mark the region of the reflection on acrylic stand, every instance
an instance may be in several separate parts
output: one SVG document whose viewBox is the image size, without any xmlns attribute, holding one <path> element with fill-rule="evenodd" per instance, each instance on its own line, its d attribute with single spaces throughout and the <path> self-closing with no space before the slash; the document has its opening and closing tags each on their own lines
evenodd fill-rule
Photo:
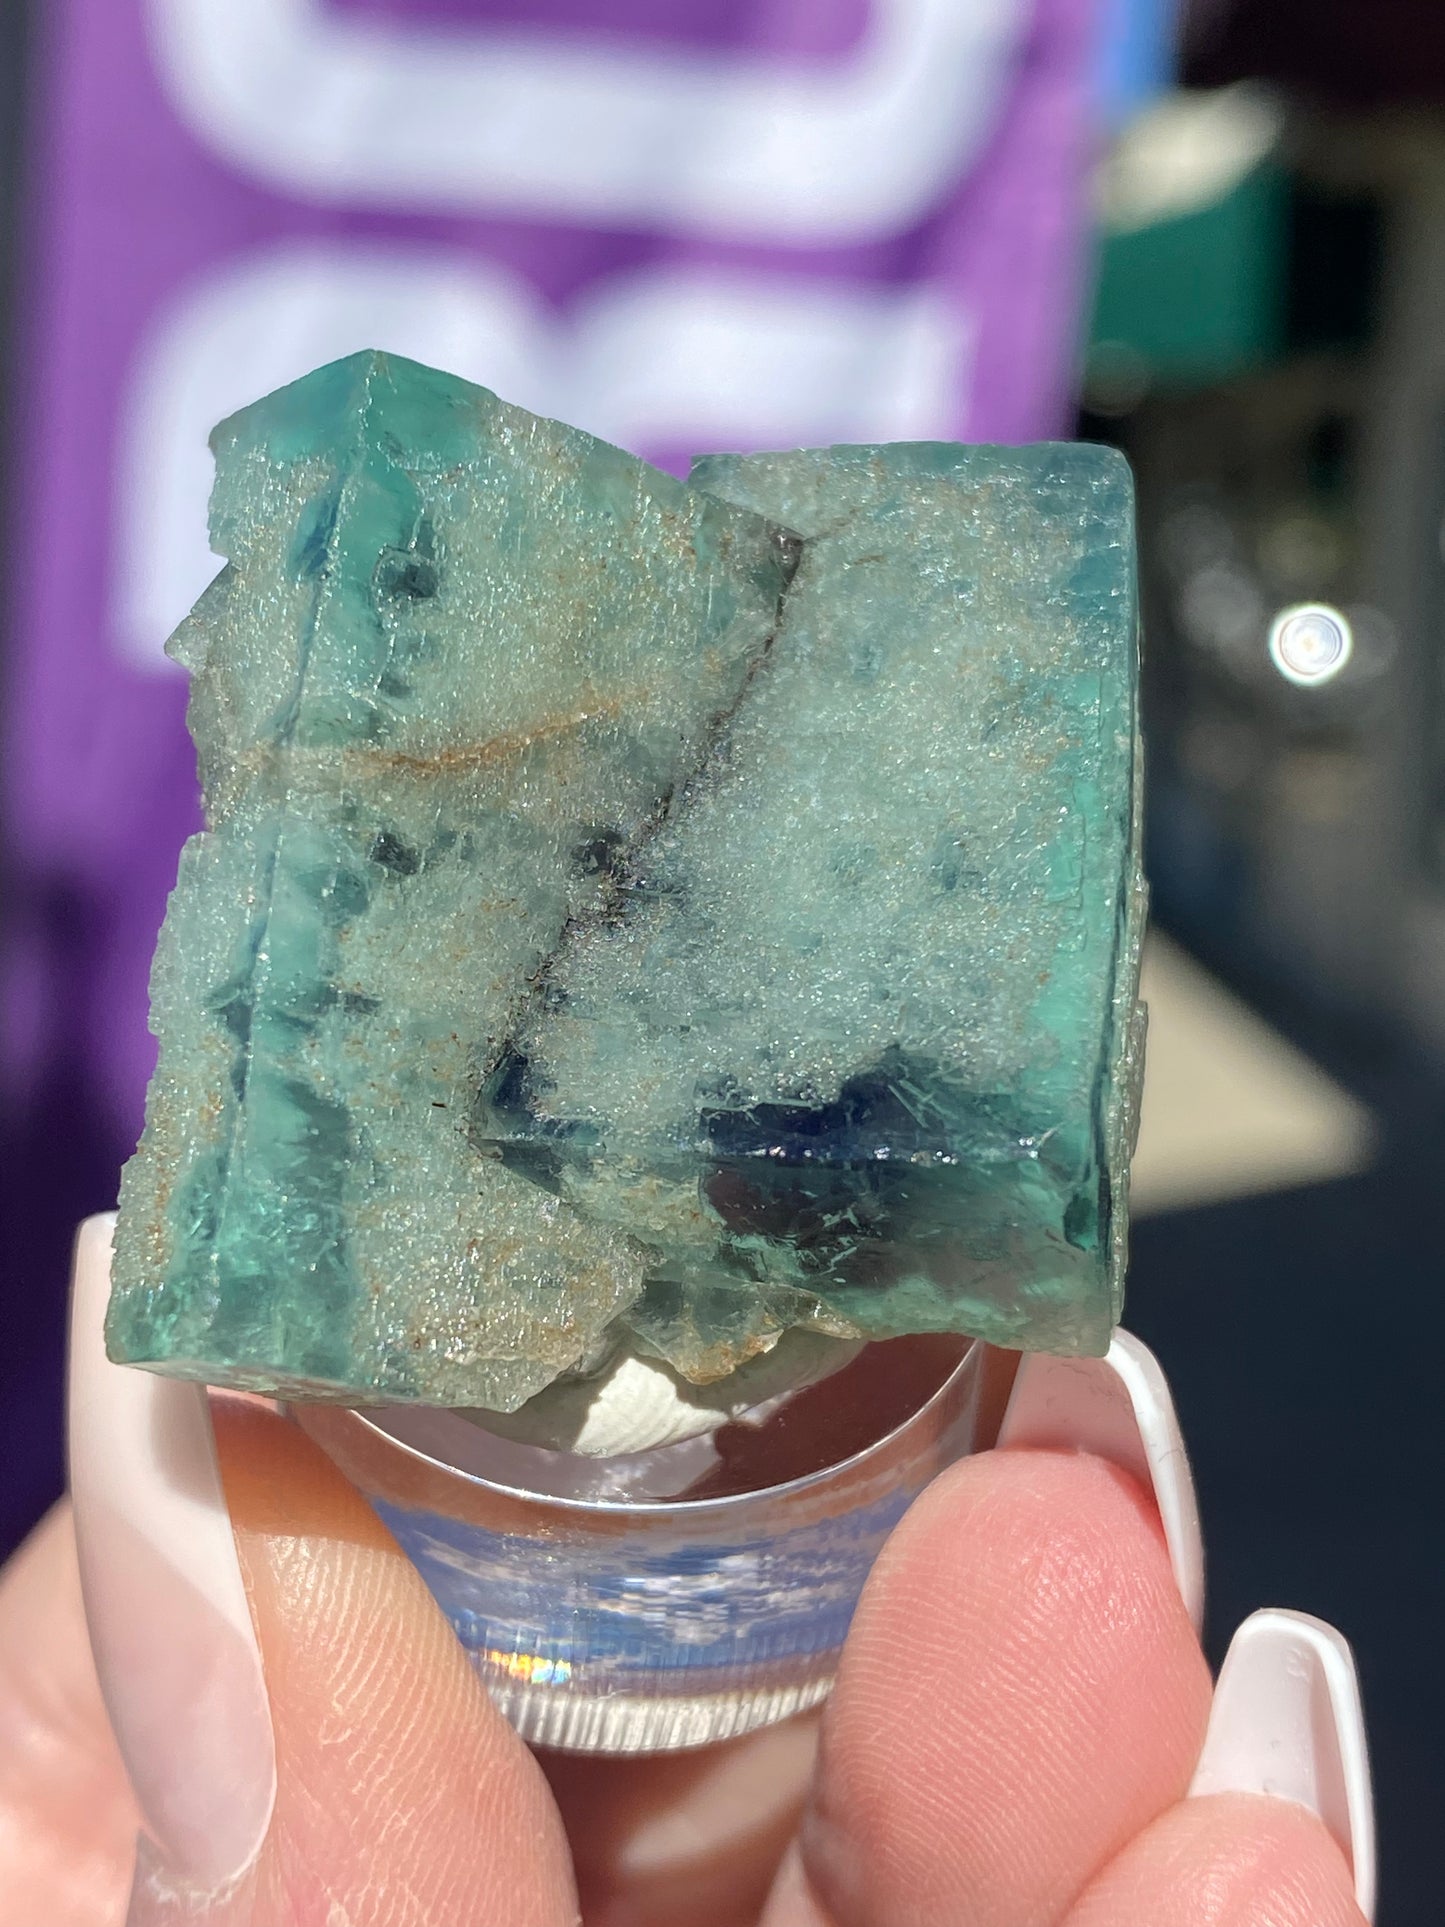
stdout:
<svg viewBox="0 0 1445 1927">
<path fill-rule="evenodd" d="M 641 1752 L 696 1746 L 732 1737 L 817 1704 L 827 1693 L 862 1585 L 887 1535 L 925 1483 L 973 1448 L 990 1392 L 988 1348 L 953 1337 L 916 1337 L 871 1344 L 835 1373 L 780 1401 L 756 1423 L 732 1422 L 706 1436 L 611 1460 L 586 1458 L 504 1438 L 460 1413 L 421 1408 L 296 1407 L 294 1415 L 366 1495 L 424 1576 L 503 1711 L 528 1742 L 583 1752 Z"/>
</svg>

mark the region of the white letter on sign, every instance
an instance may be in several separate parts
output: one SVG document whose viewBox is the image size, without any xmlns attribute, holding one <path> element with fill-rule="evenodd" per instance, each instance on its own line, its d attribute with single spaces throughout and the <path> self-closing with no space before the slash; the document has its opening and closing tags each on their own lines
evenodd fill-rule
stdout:
<svg viewBox="0 0 1445 1927">
<path fill-rule="evenodd" d="M 316 0 L 149 0 L 155 60 L 177 110 L 195 136 L 241 171 L 303 201 L 420 210 L 478 212 L 808 246 L 884 237 L 916 222 L 974 162 L 1006 106 L 1009 72 L 1030 12 L 1026 0 L 873 0 L 862 44 L 846 58 L 808 60 L 636 47 L 537 29 L 388 23 L 337 16 Z"/>
<path fill-rule="evenodd" d="M 205 540 L 209 429 L 230 412 L 327 361 L 366 347 L 379 347 L 457 372 L 534 411 L 568 420 L 623 446 L 680 449 L 772 447 L 925 437 L 961 412 L 972 341 L 956 300 L 926 287 L 846 284 L 772 275 L 758 279 L 676 266 L 619 275 L 592 285 L 570 315 L 558 322 L 524 282 L 498 266 L 432 250 L 291 245 L 242 260 L 182 294 L 144 350 L 123 409 L 116 495 L 118 513 L 115 630 L 130 661 L 162 669 L 161 644 L 217 570 Z"/>
</svg>

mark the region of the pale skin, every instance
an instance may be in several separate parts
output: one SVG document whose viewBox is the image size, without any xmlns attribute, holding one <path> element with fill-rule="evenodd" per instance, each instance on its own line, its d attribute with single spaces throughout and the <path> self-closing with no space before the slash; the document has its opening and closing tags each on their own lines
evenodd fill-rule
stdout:
<svg viewBox="0 0 1445 1927">
<path fill-rule="evenodd" d="M 354 1491 L 300 1431 L 262 1406 L 215 1401 L 222 1470 L 272 1699 L 280 1781 L 275 1816 L 257 1871 L 256 1927 L 659 1927 L 1363 1927 L 1343 1854 L 1306 1810 L 1254 1796 L 1184 1799 L 1209 1716 L 1210 1676 L 1174 1583 L 1153 1503 L 1117 1469 L 1084 1454 L 991 1452 L 952 1468 L 922 1496 L 892 1538 L 864 1597 L 827 1713 L 706 1752 L 630 1763 L 534 1757 L 498 1716 L 414 1571 Z M 0 1575 L 0 1927 L 122 1927 L 139 1821 L 105 1717 L 85 1638 L 69 1512 L 57 1507 Z"/>
</svg>

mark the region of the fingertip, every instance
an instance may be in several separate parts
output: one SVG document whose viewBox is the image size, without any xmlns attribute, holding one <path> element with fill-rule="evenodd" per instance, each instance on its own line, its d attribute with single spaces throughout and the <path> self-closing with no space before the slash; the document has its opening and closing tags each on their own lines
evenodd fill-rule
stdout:
<svg viewBox="0 0 1445 1927">
<path fill-rule="evenodd" d="M 0 1571 L 0 1918 L 50 1927 L 92 1927 L 121 1919 L 139 1815 L 103 1704 L 88 1643 L 69 1507 L 62 1501 L 43 1519 Z"/>
<path fill-rule="evenodd" d="M 211 1410 L 226 1497 L 234 1527 L 241 1533 L 267 1534 L 278 1538 L 315 1534 L 403 1557 L 381 1520 L 329 1458 L 298 1426 L 265 1401 L 223 1392 L 211 1392 Z"/>
<path fill-rule="evenodd" d="M 280 1414 L 250 1400 L 216 1399 L 216 1435 L 222 1470 L 271 1694 L 279 1772 L 276 1818 L 259 1873 L 263 1895 L 282 1918 L 486 1919 L 490 1927 L 540 1927 L 576 1921 L 576 1896 L 562 1826 L 535 1761 L 496 1709 L 416 1570 L 367 1504 L 309 1438 Z"/>
<path fill-rule="evenodd" d="M 1353 1876 L 1341 1850 L 1318 1815 L 1299 1805 L 1255 1794 L 1229 1793 L 1190 1798 L 1169 1810 L 1146 1829 L 1097 1876 L 1066 1917 L 1065 1927 L 1257 1927 L 1368 1927 L 1355 1898 Z"/>
<path fill-rule="evenodd" d="M 1197 1634 L 1203 1626 L 1204 1554 L 1198 1507 L 1188 1456 L 1168 1380 L 1154 1354 L 1131 1334 L 1119 1329 L 1103 1357 L 1060 1357 L 1031 1353 L 1021 1361 L 997 1435 L 1000 1449 L 1039 1447 L 1092 1454 L 1122 1468 L 1148 1493 L 1158 1517 L 1174 1575 Z"/>
<path fill-rule="evenodd" d="M 980 1926 L 1057 1912 L 1123 1843 L 1184 1793 L 1205 1730 L 1211 1685 L 1154 1508 L 1138 1483 L 1117 1468 L 1086 1454 L 1021 1449 L 965 1461 L 933 1484 L 900 1523 L 865 1590 L 827 1716 L 818 1794 L 804 1832 L 807 1867 L 818 1896 L 840 1924 L 895 1917 L 942 1924 L 967 1903 Z"/>
</svg>

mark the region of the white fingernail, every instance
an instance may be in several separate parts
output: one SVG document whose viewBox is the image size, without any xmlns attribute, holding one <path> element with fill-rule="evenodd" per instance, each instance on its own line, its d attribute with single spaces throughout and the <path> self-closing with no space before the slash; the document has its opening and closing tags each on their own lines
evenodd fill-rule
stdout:
<svg viewBox="0 0 1445 1927">
<path fill-rule="evenodd" d="M 1307 1807 L 1321 1818 L 1352 1866 L 1357 1903 L 1368 1920 L 1373 1918 L 1376 1882 L 1374 1819 L 1366 1732 L 1357 1675 L 1349 1643 L 1331 1625 L 1305 1614 L 1267 1608 L 1251 1615 L 1236 1631 L 1221 1669 L 1204 1747 L 1190 1791 L 1193 1795 L 1239 1792 L 1269 1795 Z"/>
<path fill-rule="evenodd" d="M 253 1927 L 258 1898 L 257 1878 L 250 1874 L 222 1888 L 201 1892 L 176 1877 L 175 1871 L 144 1835 L 138 1842 L 135 1874 L 124 1927 Z"/>
<path fill-rule="evenodd" d="M 1203 1545 L 1193 1480 L 1168 1384 L 1154 1355 L 1132 1335 L 1119 1330 L 1104 1359 L 1028 1354 L 1022 1358 L 997 1441 L 1000 1448 L 1072 1449 L 1101 1456 L 1131 1474 L 1153 1492 L 1162 1523 L 1174 1577 L 1196 1631 L 1202 1626 L 1204 1591 Z"/>
<path fill-rule="evenodd" d="M 114 1365 L 106 1358 L 103 1333 L 114 1217 L 88 1219 L 77 1236 L 73 1274 L 69 1408 L 70 1477 L 85 1608 L 102 1692 L 148 1830 L 175 1879 L 208 1892 L 234 1882 L 254 1860 L 268 1827 L 275 1791 L 274 1741 L 260 1657 L 222 1488 L 205 1387 Z"/>
</svg>

